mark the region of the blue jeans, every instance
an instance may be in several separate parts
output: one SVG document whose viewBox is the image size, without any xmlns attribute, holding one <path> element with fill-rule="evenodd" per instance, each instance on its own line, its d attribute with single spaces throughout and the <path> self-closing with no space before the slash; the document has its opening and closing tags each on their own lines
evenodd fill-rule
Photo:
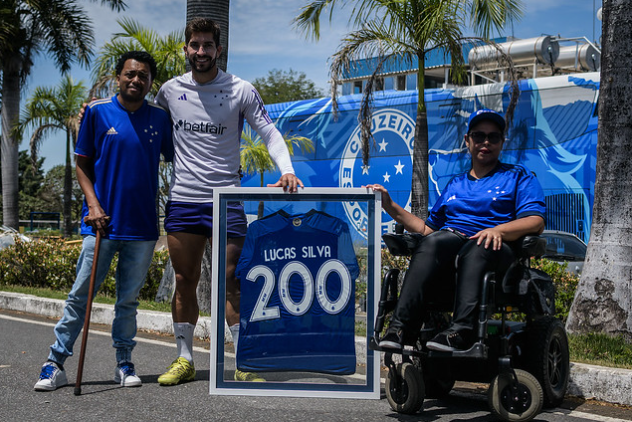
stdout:
<svg viewBox="0 0 632 422">
<path fill-rule="evenodd" d="M 112 326 L 112 336 L 117 362 L 131 361 L 131 353 L 136 344 L 134 339 L 137 329 L 136 318 L 139 292 L 144 284 L 146 275 L 152 259 L 156 241 L 126 241 L 106 239 L 102 238 L 100 248 L 94 290 L 95 295 L 105 278 L 115 253 L 119 252 L 118 265 L 116 271 L 116 295 L 115 314 Z M 94 251 L 96 239 L 94 236 L 84 236 L 82 249 L 76 268 L 76 279 L 65 305 L 64 313 L 54 330 L 57 341 L 50 348 L 49 359 L 63 365 L 66 359 L 73 354 L 73 346 L 83 327 L 85 319 Z"/>
</svg>

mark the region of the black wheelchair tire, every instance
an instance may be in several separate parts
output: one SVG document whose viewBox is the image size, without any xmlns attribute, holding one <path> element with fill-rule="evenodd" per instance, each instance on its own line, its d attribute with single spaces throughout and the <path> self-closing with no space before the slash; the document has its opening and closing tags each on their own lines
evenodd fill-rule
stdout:
<svg viewBox="0 0 632 422">
<path fill-rule="evenodd" d="M 544 406 L 548 408 L 555 407 L 561 404 L 567 391 L 570 375 L 570 362 L 568 342 L 564 326 L 559 319 L 547 316 L 532 322 L 528 328 L 528 344 L 526 356 L 527 362 L 527 370 L 536 377 L 542 387 L 544 395 Z"/>
<path fill-rule="evenodd" d="M 399 382 L 392 377 L 390 373 L 386 376 L 385 388 L 387 400 L 394 411 L 405 414 L 415 414 L 421 409 L 425 395 L 422 377 L 418 369 L 410 362 L 398 363 L 396 369 L 401 382 Z"/>
<path fill-rule="evenodd" d="M 501 379 L 502 375 L 496 376 L 490 385 L 488 392 L 488 404 L 493 414 L 500 419 L 507 421 L 517 422 L 530 421 L 541 412 L 543 401 L 543 393 L 540 384 L 534 376 L 523 370 L 515 369 L 518 385 L 522 393 L 526 408 L 519 411 L 506 405 L 514 401 L 507 397 L 511 387 L 505 385 Z"/>
</svg>

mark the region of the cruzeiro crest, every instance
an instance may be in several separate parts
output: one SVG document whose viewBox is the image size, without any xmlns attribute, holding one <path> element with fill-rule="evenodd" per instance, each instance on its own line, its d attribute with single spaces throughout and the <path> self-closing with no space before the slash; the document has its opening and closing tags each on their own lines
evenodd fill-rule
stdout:
<svg viewBox="0 0 632 422">
<path fill-rule="evenodd" d="M 371 131 L 375 139 L 375 145 L 371 145 L 369 164 L 365 167 L 362 162 L 362 152 L 360 126 L 356 128 L 346 144 L 340 168 L 339 181 L 339 186 L 345 188 L 359 187 L 370 184 L 380 184 L 385 186 L 392 198 L 401 205 L 405 204 L 406 209 L 410 209 L 410 186 L 412 175 L 412 159 L 415 123 L 410 116 L 396 109 L 383 109 L 373 114 Z M 366 239 L 368 221 L 366 205 L 353 202 L 343 202 L 345 212 L 355 228 Z M 393 221 L 385 212 L 382 216 L 382 232 L 388 231 Z"/>
</svg>

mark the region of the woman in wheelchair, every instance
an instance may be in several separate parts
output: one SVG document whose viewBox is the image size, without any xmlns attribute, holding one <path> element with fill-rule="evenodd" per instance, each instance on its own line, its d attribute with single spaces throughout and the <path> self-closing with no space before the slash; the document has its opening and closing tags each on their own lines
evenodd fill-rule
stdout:
<svg viewBox="0 0 632 422">
<path fill-rule="evenodd" d="M 413 252 L 409 268 L 406 273 L 398 302 L 385 335 L 379 343 L 380 347 L 401 350 L 404 344 L 416 337 L 421 327 L 424 301 L 431 290 L 445 281 L 441 274 L 456 274 L 455 292 L 452 325 L 426 343 L 429 350 L 450 351 L 469 349 L 475 340 L 480 284 L 486 271 L 502 272 L 514 259 L 514 253 L 508 244 L 527 234 L 540 234 L 544 228 L 545 205 L 543 191 L 534 175 L 524 167 L 500 162 L 499 157 L 504 143 L 505 119 L 494 110 L 482 109 L 473 113 L 469 118 L 465 144 L 471 156 L 471 170 L 454 177 L 444 189 L 425 222 L 404 209 L 392 200 L 386 188 L 377 184 L 366 186 L 382 193 L 382 205 L 384 210 L 408 231 L 425 235 Z"/>
</svg>

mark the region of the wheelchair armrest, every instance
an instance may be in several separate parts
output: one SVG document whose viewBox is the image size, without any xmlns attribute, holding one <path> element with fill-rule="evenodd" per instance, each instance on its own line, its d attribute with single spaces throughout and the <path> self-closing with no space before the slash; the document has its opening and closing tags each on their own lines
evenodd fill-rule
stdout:
<svg viewBox="0 0 632 422">
<path fill-rule="evenodd" d="M 404 256 L 411 255 L 413 250 L 416 248 L 419 242 L 423 237 L 423 235 L 418 233 L 395 234 L 393 233 L 384 233 L 382 238 L 390 253 L 395 256 Z"/>
<path fill-rule="evenodd" d="M 545 254 L 546 250 L 546 239 L 543 238 L 537 235 L 527 235 L 520 239 L 519 243 L 519 252 L 522 258 L 536 257 L 540 257 Z"/>
</svg>

